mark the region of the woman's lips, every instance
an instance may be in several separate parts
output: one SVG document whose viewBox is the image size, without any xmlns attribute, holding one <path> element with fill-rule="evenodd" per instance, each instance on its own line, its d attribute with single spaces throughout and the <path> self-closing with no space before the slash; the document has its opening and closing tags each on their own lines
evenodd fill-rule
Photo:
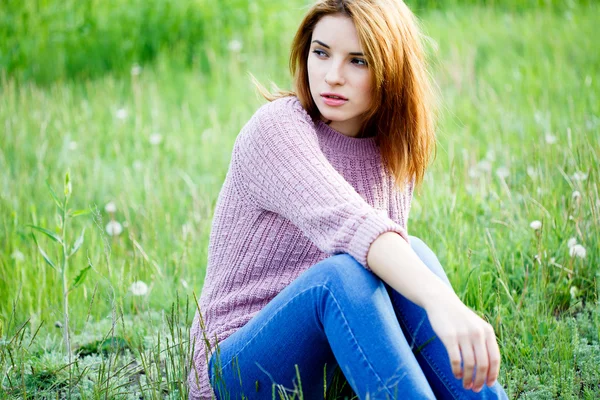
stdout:
<svg viewBox="0 0 600 400">
<path fill-rule="evenodd" d="M 340 106 L 344 104 L 349 100 L 345 99 L 339 98 L 334 98 L 323 96 L 322 97 L 323 101 L 326 105 L 336 107 L 336 106 Z"/>
</svg>

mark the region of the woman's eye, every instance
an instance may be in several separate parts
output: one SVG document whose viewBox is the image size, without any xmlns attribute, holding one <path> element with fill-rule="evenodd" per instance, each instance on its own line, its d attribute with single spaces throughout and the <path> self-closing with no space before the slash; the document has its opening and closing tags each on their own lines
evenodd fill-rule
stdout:
<svg viewBox="0 0 600 400">
<path fill-rule="evenodd" d="M 312 51 L 314 52 L 312 53 L 314 53 L 318 56 L 325 56 L 326 54 L 325 52 L 321 50 L 316 49 Z"/>
<path fill-rule="evenodd" d="M 356 58 L 352 60 L 352 62 L 358 65 L 362 66 L 366 66 L 367 64 L 366 60 L 362 59 L 361 59 Z"/>
</svg>

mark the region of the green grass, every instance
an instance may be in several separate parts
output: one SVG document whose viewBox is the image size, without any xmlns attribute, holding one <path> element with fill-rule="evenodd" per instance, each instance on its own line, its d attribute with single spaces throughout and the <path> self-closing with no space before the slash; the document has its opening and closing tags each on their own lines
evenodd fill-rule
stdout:
<svg viewBox="0 0 600 400">
<path fill-rule="evenodd" d="M 298 22 L 303 1 L 292 6 L 264 5 L 254 12 L 278 16 L 279 32 L 254 24 L 235 34 L 217 26 L 206 53 L 208 68 L 186 63 L 177 49 L 160 51 L 135 76 L 118 69 L 89 79 L 50 82 L 41 86 L 5 74 L 0 86 L 0 119 L 2 130 L 0 161 L 0 397 L 21 398 L 71 393 L 78 398 L 133 398 L 143 392 L 147 398 L 181 398 L 185 390 L 187 331 L 203 281 L 212 211 L 227 168 L 235 135 L 261 103 L 245 72 L 250 71 L 264 82 L 272 80 L 282 87 L 289 86 L 286 51 Z M 600 304 L 598 300 L 600 217 L 599 169 L 600 145 L 600 57 L 595 39 L 600 6 L 584 5 L 559 10 L 547 8 L 506 11 L 476 6 L 443 8 L 422 14 L 424 28 L 431 38 L 428 47 L 444 107 L 440 122 L 438 154 L 413 203 L 408 230 L 426 241 L 438 255 L 461 299 L 495 325 L 503 357 L 500 380 L 511 398 L 600 398 Z M 69 280 L 90 263 L 94 266 L 84 283 L 69 295 L 73 346 L 94 346 L 112 336 L 126 343 L 79 359 L 68 369 L 57 321 L 62 321 L 62 280 L 44 261 L 31 238 L 29 223 L 57 231 L 56 208 L 45 182 L 61 193 L 65 171 L 70 170 L 73 189 L 70 207 L 95 211 L 75 219 L 66 232 L 70 243 L 86 227 L 85 242 L 70 264 Z M 567 241 L 574 237 L 587 250 L 586 259 L 570 257 Z M 104 228 L 111 218 L 127 226 L 120 236 L 108 236 Z M 56 243 L 38 234 L 38 241 L 51 258 L 58 259 Z M 133 296 L 128 287 L 139 279 L 151 286 L 146 296 Z M 226 50 L 233 37 L 242 41 L 241 52 Z M 112 200 L 118 209 L 112 216 L 103 209 Z M 536 219 L 543 223 L 537 232 L 528 225 Z M 150 142 L 156 133 L 163 139 L 158 145 Z M 117 117 L 120 108 L 127 111 L 124 120 Z M 580 172 L 587 176 L 584 180 L 573 179 Z"/>
</svg>

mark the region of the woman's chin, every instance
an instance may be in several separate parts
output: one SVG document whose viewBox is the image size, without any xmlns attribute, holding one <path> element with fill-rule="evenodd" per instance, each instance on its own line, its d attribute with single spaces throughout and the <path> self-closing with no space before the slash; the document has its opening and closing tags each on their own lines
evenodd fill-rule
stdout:
<svg viewBox="0 0 600 400">
<path fill-rule="evenodd" d="M 320 113 L 323 119 L 327 121 L 336 122 L 341 122 L 345 120 L 347 119 L 342 116 L 340 116 L 340 113 L 332 112 L 329 110 L 323 110 L 319 109 Z"/>
</svg>

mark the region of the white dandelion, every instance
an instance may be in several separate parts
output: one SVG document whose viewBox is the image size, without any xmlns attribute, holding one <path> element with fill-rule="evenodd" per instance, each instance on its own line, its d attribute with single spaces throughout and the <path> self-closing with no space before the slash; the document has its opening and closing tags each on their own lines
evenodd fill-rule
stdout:
<svg viewBox="0 0 600 400">
<path fill-rule="evenodd" d="M 535 230 L 537 230 L 541 229 L 542 225 L 542 222 L 538 220 L 535 220 L 530 223 L 530 227 Z"/>
<path fill-rule="evenodd" d="M 502 166 L 496 169 L 496 175 L 501 178 L 504 179 L 508 177 L 509 177 L 510 173 L 509 169 L 507 167 L 503 166 Z"/>
<path fill-rule="evenodd" d="M 109 222 L 106 226 L 106 231 L 109 236 L 117 236 L 121 234 L 123 230 L 123 229 L 122 225 L 118 222 L 113 220 Z"/>
<path fill-rule="evenodd" d="M 184 240 L 188 238 L 193 232 L 193 226 L 191 222 L 187 222 L 182 225 L 182 230 L 183 238 Z"/>
<path fill-rule="evenodd" d="M 586 250 L 582 245 L 578 244 L 575 245 L 569 249 L 569 253 L 571 257 L 577 257 L 582 258 L 582 259 L 586 257 Z"/>
<path fill-rule="evenodd" d="M 230 41 L 228 45 L 228 49 L 232 52 L 236 53 L 240 52 L 243 46 L 241 41 L 235 39 L 231 41 Z"/>
<path fill-rule="evenodd" d="M 159 145 L 162 141 L 163 140 L 162 136 L 158 133 L 154 133 L 149 137 L 149 141 L 151 145 Z"/>
<path fill-rule="evenodd" d="M 576 286 L 572 286 L 569 291 L 572 298 L 576 299 L 579 290 L 578 289 Z"/>
<path fill-rule="evenodd" d="M 581 198 L 581 193 L 579 191 L 575 190 L 572 194 L 572 198 L 573 200 L 577 200 Z"/>
<path fill-rule="evenodd" d="M 479 169 L 479 170 L 483 171 L 488 172 L 492 170 L 492 165 L 490 161 L 486 159 L 480 161 L 477 166 Z"/>
<path fill-rule="evenodd" d="M 127 118 L 128 114 L 127 110 L 123 108 L 121 108 L 116 111 L 116 117 L 121 120 L 123 120 Z"/>
<path fill-rule="evenodd" d="M 129 290 L 133 295 L 138 296 L 143 296 L 147 294 L 149 289 L 147 284 L 145 282 L 141 281 L 137 281 L 133 283 L 132 283 L 129 289 Z"/>
<path fill-rule="evenodd" d="M 546 134 L 545 136 L 545 140 L 547 144 L 555 144 L 557 141 L 557 137 L 551 134 Z"/>
<path fill-rule="evenodd" d="M 25 260 L 25 257 L 23 253 L 18 250 L 14 250 L 12 254 L 11 253 L 11 258 L 15 260 L 17 262 L 21 262 Z"/>
<path fill-rule="evenodd" d="M 143 169 L 144 167 L 143 162 L 139 160 L 135 160 L 132 165 L 134 169 L 134 170 L 139 171 Z"/>
<path fill-rule="evenodd" d="M 470 167 L 468 171 L 468 176 L 471 178 L 476 178 L 480 176 L 480 172 L 478 168 L 476 167 Z"/>
<path fill-rule="evenodd" d="M 567 243 L 568 247 L 570 248 L 574 247 L 577 243 L 577 239 L 573 237 L 574 238 L 570 238 Z"/>
<path fill-rule="evenodd" d="M 131 68 L 131 75 L 134 76 L 139 76 L 141 73 L 142 69 L 140 65 L 136 64 L 133 64 Z"/>
<path fill-rule="evenodd" d="M 575 181 L 584 181 L 587 179 L 588 175 L 585 173 L 581 171 L 577 171 L 572 175 L 572 179 Z"/>
<path fill-rule="evenodd" d="M 115 203 L 111 201 L 105 205 L 105 211 L 108 213 L 115 213 L 117 209 Z"/>
</svg>

